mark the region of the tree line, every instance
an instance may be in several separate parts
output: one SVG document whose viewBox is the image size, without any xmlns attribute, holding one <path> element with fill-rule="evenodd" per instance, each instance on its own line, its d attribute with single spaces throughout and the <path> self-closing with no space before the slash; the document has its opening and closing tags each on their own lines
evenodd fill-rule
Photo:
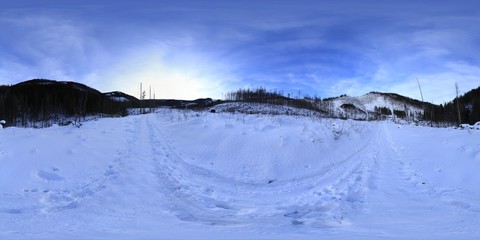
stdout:
<svg viewBox="0 0 480 240">
<path fill-rule="evenodd" d="M 324 110 L 318 106 L 321 99 L 316 97 L 315 98 L 305 97 L 303 99 L 299 98 L 291 98 L 290 95 L 284 96 L 282 92 L 274 90 L 275 91 L 267 91 L 264 87 L 260 87 L 253 89 L 240 89 L 236 91 L 230 92 L 224 95 L 225 100 L 228 101 L 251 102 L 264 103 L 283 105 L 299 108 L 312 110 L 322 112 L 324 112 Z"/>
<path fill-rule="evenodd" d="M 468 92 L 461 96 L 457 97 L 451 101 L 443 104 L 438 105 L 434 105 L 427 107 L 425 111 L 430 119 L 435 122 L 445 122 L 459 124 L 473 124 L 480 121 L 480 87 L 479 87 Z"/>
</svg>

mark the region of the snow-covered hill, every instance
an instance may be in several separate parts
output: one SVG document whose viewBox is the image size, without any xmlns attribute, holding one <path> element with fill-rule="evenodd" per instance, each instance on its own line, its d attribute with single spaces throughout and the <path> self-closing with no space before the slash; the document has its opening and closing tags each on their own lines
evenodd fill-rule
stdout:
<svg viewBox="0 0 480 240">
<path fill-rule="evenodd" d="M 113 100 L 119 102 L 130 102 L 128 101 L 134 102 L 139 101 L 138 99 L 130 95 L 126 94 L 122 92 L 116 91 L 112 92 L 103 93 L 103 95 L 108 97 Z"/>
<path fill-rule="evenodd" d="M 214 113 L 181 111 L 164 109 L 156 113 L 86 122 L 79 128 L 71 126 L 36 129 L 8 128 L 0 130 L 0 239 L 320 239 L 480 239 L 480 194 L 478 170 L 480 166 L 480 131 L 430 128 L 394 124 L 389 122 L 364 122 L 319 118 L 302 115 L 232 114 L 227 111 Z"/>
<path fill-rule="evenodd" d="M 389 110 L 393 113 L 395 111 L 405 112 L 405 115 L 417 119 L 424 113 L 424 106 L 428 105 L 425 103 L 395 94 L 387 93 L 371 92 L 361 96 L 348 96 L 344 95 L 339 97 L 327 99 L 325 102 L 327 108 L 331 108 L 336 115 L 354 118 L 357 119 L 367 119 L 367 112 L 371 114 L 378 113 L 380 108 L 385 108 Z"/>
</svg>

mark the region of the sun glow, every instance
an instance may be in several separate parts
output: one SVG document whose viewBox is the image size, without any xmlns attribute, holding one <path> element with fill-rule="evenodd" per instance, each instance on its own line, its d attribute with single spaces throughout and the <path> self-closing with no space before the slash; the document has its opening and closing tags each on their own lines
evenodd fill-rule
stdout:
<svg viewBox="0 0 480 240">
<path fill-rule="evenodd" d="M 222 81 L 222 77 L 216 74 L 214 68 L 211 64 L 206 64 L 211 62 L 201 57 L 197 54 L 176 53 L 172 55 L 171 51 L 155 49 L 137 52 L 116 65 L 109 78 L 115 83 L 120 90 L 139 98 L 140 96 L 140 82 L 145 95 L 145 99 L 184 99 L 189 100 L 208 97 L 219 98 L 224 88 Z M 164 54 L 166 52 L 171 54 Z"/>
<path fill-rule="evenodd" d="M 146 99 L 152 98 L 161 99 L 192 99 L 204 97 L 207 97 L 205 82 L 208 82 L 208 79 L 203 79 L 199 77 L 191 70 L 170 69 L 155 67 L 150 67 L 134 73 L 133 72 L 131 77 L 132 81 L 137 81 L 136 89 L 140 88 L 137 84 L 142 83 L 143 89 Z M 140 95 L 140 90 L 138 90 L 138 95 Z"/>
</svg>

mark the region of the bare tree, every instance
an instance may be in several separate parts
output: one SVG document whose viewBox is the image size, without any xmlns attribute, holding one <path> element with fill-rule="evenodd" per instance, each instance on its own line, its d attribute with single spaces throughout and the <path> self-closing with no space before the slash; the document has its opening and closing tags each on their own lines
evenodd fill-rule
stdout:
<svg viewBox="0 0 480 240">
<path fill-rule="evenodd" d="M 417 81 L 419 89 L 421 96 L 422 102 L 424 102 L 423 94 L 422 91 L 421 86 L 418 79 L 417 80 Z"/>
</svg>

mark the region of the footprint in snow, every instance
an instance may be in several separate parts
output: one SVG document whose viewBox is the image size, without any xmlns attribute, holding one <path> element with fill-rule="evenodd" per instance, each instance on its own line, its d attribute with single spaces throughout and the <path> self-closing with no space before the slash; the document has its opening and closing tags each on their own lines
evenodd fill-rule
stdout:
<svg viewBox="0 0 480 240">
<path fill-rule="evenodd" d="M 37 172 L 37 176 L 42 179 L 49 181 L 61 181 L 65 178 L 53 172 L 49 172 L 41 170 Z M 54 169 L 53 171 L 55 171 Z M 57 170 L 58 172 L 58 169 Z"/>
<path fill-rule="evenodd" d="M 44 206 L 41 210 L 45 213 L 57 212 L 74 209 L 81 207 L 77 199 L 77 197 L 83 197 L 81 196 L 75 196 L 75 194 L 72 195 L 71 193 L 67 191 L 68 192 L 51 192 L 47 193 L 41 198 L 41 202 L 42 202 Z"/>
<path fill-rule="evenodd" d="M 0 212 L 1 212 L 9 214 L 19 214 L 23 213 L 23 210 L 21 209 L 4 209 L 0 210 Z"/>
</svg>

